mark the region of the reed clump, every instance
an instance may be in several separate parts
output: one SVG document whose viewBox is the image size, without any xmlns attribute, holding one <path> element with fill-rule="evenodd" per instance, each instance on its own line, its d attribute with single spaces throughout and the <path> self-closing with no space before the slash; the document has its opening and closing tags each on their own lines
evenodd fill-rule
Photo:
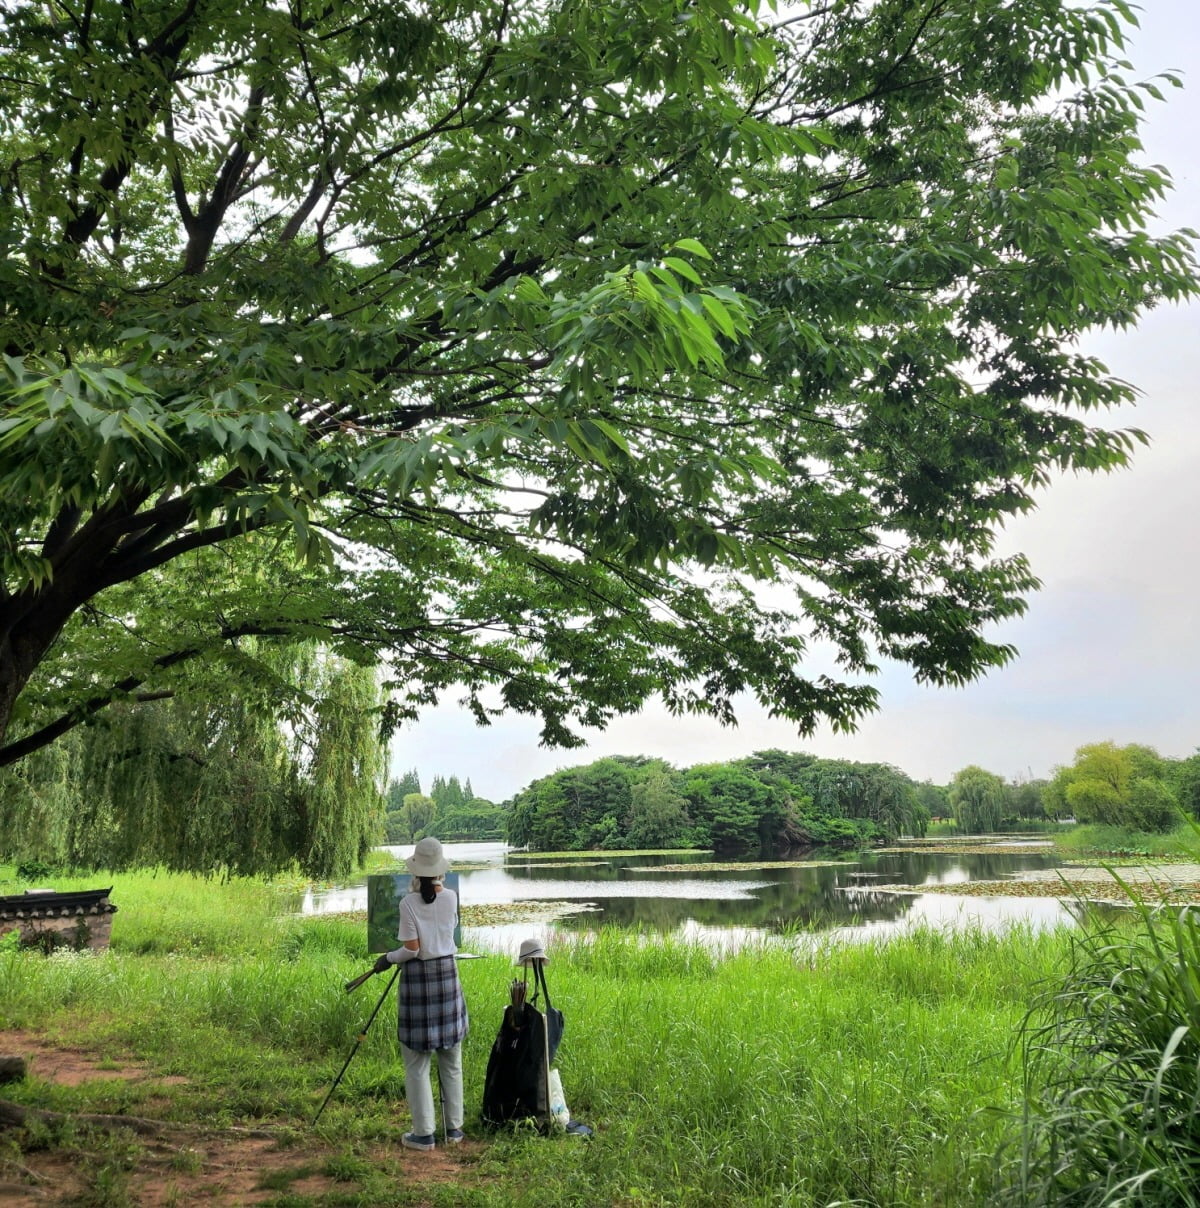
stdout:
<svg viewBox="0 0 1200 1208">
<path fill-rule="evenodd" d="M 1200 915 L 1194 907 L 1154 907 L 1139 902 L 1132 928 L 1104 927 L 1069 937 L 1066 975 L 1037 999 L 1022 1029 L 1025 1105 L 1021 1141 L 1008 1155 L 1006 1204 L 1060 1204 L 1073 1208 L 1196 1208 L 1200 1203 Z"/>
</svg>

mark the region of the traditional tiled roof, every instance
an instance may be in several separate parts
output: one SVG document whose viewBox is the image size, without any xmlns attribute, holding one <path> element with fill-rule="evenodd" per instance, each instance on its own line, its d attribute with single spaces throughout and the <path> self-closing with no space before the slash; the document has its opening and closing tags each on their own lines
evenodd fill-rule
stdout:
<svg viewBox="0 0 1200 1208">
<path fill-rule="evenodd" d="M 23 894 L 0 896 L 0 922 L 61 918 L 115 913 L 118 908 L 107 900 L 112 886 L 104 889 L 59 892 L 52 890 L 27 890 Z"/>
</svg>

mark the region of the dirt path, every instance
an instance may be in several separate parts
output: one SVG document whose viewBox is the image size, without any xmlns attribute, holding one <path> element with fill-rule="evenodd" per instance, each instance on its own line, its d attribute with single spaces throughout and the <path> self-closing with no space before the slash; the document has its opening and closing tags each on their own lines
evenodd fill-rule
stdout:
<svg viewBox="0 0 1200 1208">
<path fill-rule="evenodd" d="M 331 1161 L 340 1153 L 307 1136 L 298 1146 L 293 1133 L 268 1129 L 203 1129 L 164 1123 L 158 1136 L 139 1139 L 124 1150 L 133 1168 L 112 1177 L 122 1180 L 124 1201 L 150 1208 L 184 1208 L 197 1203 L 221 1208 L 270 1203 L 284 1194 L 320 1202 L 325 1196 L 344 1197 L 354 1184 L 329 1173 Z M 41 1148 L 36 1141 L 18 1146 L 16 1133 L 0 1129 L 0 1203 L 7 1208 L 35 1208 L 95 1201 L 99 1162 L 94 1151 L 57 1145 Z M 0 1053 L 26 1057 L 31 1078 L 70 1087 L 106 1080 L 147 1083 L 165 1088 L 161 1101 L 152 1094 L 141 1106 L 152 1115 L 155 1102 L 167 1102 L 166 1088 L 188 1081 L 177 1077 L 157 1077 L 138 1063 L 117 1061 L 83 1047 L 64 1044 L 30 1032 L 0 1029 Z M 416 1154 L 396 1146 L 377 1146 L 364 1157 L 380 1170 L 389 1169 L 409 1187 L 427 1185 L 432 1195 L 438 1185 L 456 1181 L 483 1146 L 470 1140 L 455 1150 Z M 115 1158 L 123 1147 L 119 1141 L 103 1152 Z M 398 1115 L 397 1138 L 403 1122 Z"/>
</svg>

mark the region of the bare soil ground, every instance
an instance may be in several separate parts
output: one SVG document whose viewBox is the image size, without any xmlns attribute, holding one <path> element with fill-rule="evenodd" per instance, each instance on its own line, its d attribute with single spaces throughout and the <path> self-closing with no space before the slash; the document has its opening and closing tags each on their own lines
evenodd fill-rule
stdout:
<svg viewBox="0 0 1200 1208">
<path fill-rule="evenodd" d="M 318 1203 L 322 1197 L 350 1189 L 324 1170 L 335 1152 L 311 1137 L 298 1148 L 282 1133 L 276 1138 L 270 1130 L 206 1129 L 164 1123 L 156 1136 L 137 1138 L 133 1168 L 125 1183 L 125 1201 L 151 1208 L 184 1208 L 189 1205 L 234 1206 L 264 1204 L 278 1198 L 285 1187 L 289 1197 L 309 1197 Z M 39 1208 L 83 1202 L 95 1179 L 95 1156 L 88 1151 L 11 1145 L 14 1133 L 0 1128 L 0 1203 L 7 1208 Z M 96 1079 L 147 1082 L 164 1088 L 187 1080 L 156 1077 L 144 1067 L 24 1031 L 0 1030 L 0 1053 L 23 1056 L 29 1062 L 29 1077 L 73 1087 Z M 455 1149 L 416 1153 L 402 1149 L 398 1139 L 406 1124 L 405 1113 L 397 1111 L 396 1146 L 380 1146 L 366 1158 L 392 1171 L 410 1189 L 457 1181 L 483 1145 L 469 1140 Z M 149 1114 L 156 1100 L 152 1094 L 142 1107 Z"/>
</svg>

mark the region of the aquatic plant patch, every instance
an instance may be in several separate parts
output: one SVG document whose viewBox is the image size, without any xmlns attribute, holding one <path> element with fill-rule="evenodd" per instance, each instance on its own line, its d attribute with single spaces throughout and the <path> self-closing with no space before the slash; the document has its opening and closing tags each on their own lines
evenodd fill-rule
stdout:
<svg viewBox="0 0 1200 1208">
<path fill-rule="evenodd" d="M 523 923 L 542 923 L 577 914 L 595 911 L 600 908 L 591 903 L 575 901 L 560 901 L 526 900 L 517 902 L 494 904 L 465 904 L 460 907 L 462 924 L 467 927 L 496 926 Z"/>
<path fill-rule="evenodd" d="M 943 853 L 951 855 L 971 855 L 1024 854 L 1041 850 L 1052 850 L 1054 845 L 1051 841 L 1034 841 L 985 843 L 973 842 L 931 842 L 918 846 L 914 843 L 906 846 L 881 847 L 872 849 L 874 854 L 901 854 L 910 855 L 915 850 L 925 854 Z"/>
<path fill-rule="evenodd" d="M 823 860 L 784 860 L 782 861 L 758 861 L 714 862 L 662 865 L 650 867 L 636 866 L 626 866 L 626 871 L 654 873 L 669 872 L 701 872 L 725 871 L 736 872 L 758 870 L 792 868 L 811 868 L 832 866 L 849 868 L 855 865 L 855 861 Z"/>
<path fill-rule="evenodd" d="M 1127 904 L 1144 900 L 1164 904 L 1200 904 L 1200 865 L 1164 864 L 1151 868 L 1125 867 L 1116 872 L 1105 868 L 1083 866 L 1014 874 L 1013 879 L 969 881 L 920 885 L 871 885 L 870 891 L 909 895 L 935 894 L 966 897 L 1015 897 L 1069 899 L 1092 902 Z M 855 892 L 855 887 L 846 887 L 845 892 Z"/>
<path fill-rule="evenodd" d="M 506 857 L 507 862 L 523 862 L 528 859 L 564 861 L 574 861 L 607 857 L 656 856 L 665 855 L 706 854 L 709 849 L 672 848 L 674 849 L 628 849 L 594 850 L 509 852 Z"/>
</svg>

